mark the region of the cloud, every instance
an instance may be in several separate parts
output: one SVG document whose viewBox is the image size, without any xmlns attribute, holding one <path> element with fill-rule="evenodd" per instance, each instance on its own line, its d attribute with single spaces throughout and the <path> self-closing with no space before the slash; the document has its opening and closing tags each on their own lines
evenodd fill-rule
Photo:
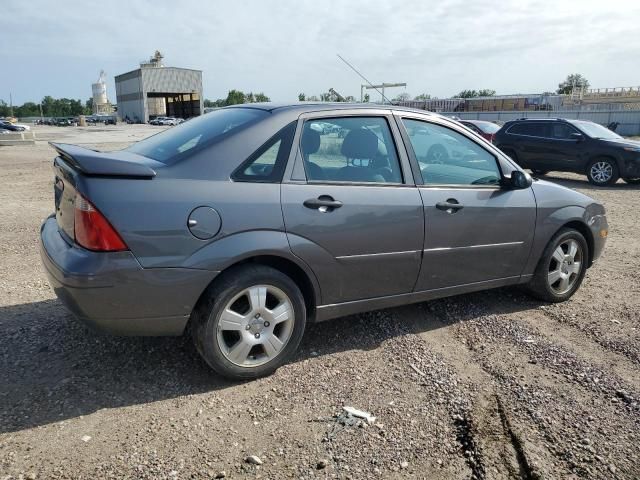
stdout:
<svg viewBox="0 0 640 480">
<path fill-rule="evenodd" d="M 13 39 L 0 53 L 0 64 L 6 73 L 0 76 L 0 99 L 12 92 L 16 102 L 38 99 L 47 94 L 87 99 L 90 95 L 90 85 L 103 67 L 110 74 L 110 96 L 114 99 L 113 76 L 133 69 L 157 49 L 163 51 L 167 65 L 203 69 L 205 97 L 223 97 L 230 88 L 265 92 L 276 100 L 295 100 L 300 91 L 316 95 L 332 87 L 345 95 L 359 96 L 360 78 L 336 57 L 336 52 L 344 56 L 373 81 L 407 81 L 407 91 L 446 97 L 466 88 L 492 88 L 501 93 L 529 92 L 552 90 L 568 73 L 581 72 L 596 86 L 637 85 L 640 67 L 632 58 L 640 54 L 640 1 L 606 2 L 591 0 L 561 1 L 533 0 L 492 4 L 461 0 L 421 1 L 416 0 L 320 1 L 163 1 L 55 2 L 35 0 L 3 4 L 0 26 L 4 38 Z"/>
</svg>

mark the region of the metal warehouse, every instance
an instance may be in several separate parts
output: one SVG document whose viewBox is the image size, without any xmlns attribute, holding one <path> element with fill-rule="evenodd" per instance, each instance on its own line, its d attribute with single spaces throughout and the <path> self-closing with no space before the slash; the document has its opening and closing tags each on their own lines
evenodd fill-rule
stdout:
<svg viewBox="0 0 640 480">
<path fill-rule="evenodd" d="M 168 116 L 185 119 L 200 115 L 203 110 L 202 87 L 202 71 L 190 69 L 171 67 L 165 67 L 162 62 L 163 57 L 157 50 L 154 55 L 149 61 L 140 63 L 140 68 L 115 77 L 118 116 L 122 119 L 137 122 L 146 122 L 158 116 Z"/>
</svg>

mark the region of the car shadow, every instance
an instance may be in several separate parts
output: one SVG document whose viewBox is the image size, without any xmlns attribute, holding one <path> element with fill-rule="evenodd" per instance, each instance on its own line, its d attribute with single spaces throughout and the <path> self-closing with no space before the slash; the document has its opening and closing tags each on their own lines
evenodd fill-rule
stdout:
<svg viewBox="0 0 640 480">
<path fill-rule="evenodd" d="M 99 410 L 141 404 L 229 388 L 240 383 L 227 380 L 213 373 L 198 355 L 188 336 L 178 337 L 116 337 L 94 331 L 75 319 L 56 299 L 0 308 L 0 383 L 4 386 L 0 391 L 0 433 L 17 431 L 90 414 Z M 372 312 L 309 325 L 301 346 L 292 362 L 349 350 L 372 350 L 389 338 L 419 331 L 424 332 L 476 317 L 479 310 L 462 308 L 470 303 L 483 304 L 488 313 L 496 314 L 535 308 L 538 304 L 511 287 L 434 301 L 413 307 L 412 315 L 418 317 L 426 309 L 436 313 L 411 322 L 395 321 L 393 313 L 409 307 Z M 437 315 L 438 311 L 452 311 L 455 315 Z"/>
</svg>

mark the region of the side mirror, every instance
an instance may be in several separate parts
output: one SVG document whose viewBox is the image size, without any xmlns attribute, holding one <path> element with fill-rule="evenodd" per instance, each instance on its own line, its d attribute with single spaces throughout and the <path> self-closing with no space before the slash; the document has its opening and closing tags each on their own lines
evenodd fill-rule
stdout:
<svg viewBox="0 0 640 480">
<path fill-rule="evenodd" d="M 584 135 L 581 135 L 583 134 L 576 132 L 574 132 L 570 134 L 570 138 L 573 140 L 575 140 L 578 142 L 580 142 L 584 140 Z"/>
<path fill-rule="evenodd" d="M 510 182 L 508 182 L 510 188 L 515 189 L 524 189 L 529 188 L 532 184 L 532 177 L 528 173 L 518 170 L 514 170 L 511 174 Z"/>
</svg>

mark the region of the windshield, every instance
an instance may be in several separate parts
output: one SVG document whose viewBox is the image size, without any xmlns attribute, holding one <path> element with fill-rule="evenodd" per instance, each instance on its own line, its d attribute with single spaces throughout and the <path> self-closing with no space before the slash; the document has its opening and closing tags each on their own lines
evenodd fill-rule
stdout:
<svg viewBox="0 0 640 480">
<path fill-rule="evenodd" d="M 577 127 L 584 133 L 593 138 L 604 139 L 622 139 L 623 137 L 604 127 L 598 124 L 592 122 L 582 121 L 573 121 L 572 123 Z"/>
<path fill-rule="evenodd" d="M 251 108 L 231 108 L 217 110 L 193 119 L 178 126 L 173 127 L 141 141 L 124 150 L 135 153 L 169 165 L 174 163 L 199 150 L 238 132 L 268 115 L 267 111 Z"/>
</svg>

